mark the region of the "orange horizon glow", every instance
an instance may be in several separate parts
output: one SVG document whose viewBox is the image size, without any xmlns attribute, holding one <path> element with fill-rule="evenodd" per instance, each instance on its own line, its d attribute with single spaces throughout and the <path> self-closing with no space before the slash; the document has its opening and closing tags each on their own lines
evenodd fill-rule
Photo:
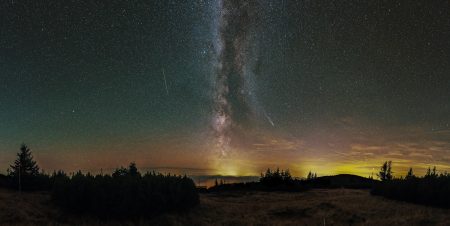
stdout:
<svg viewBox="0 0 450 226">
<path fill-rule="evenodd" d="M 221 155 L 215 148 L 214 141 L 208 138 L 208 134 L 187 136 L 182 132 L 177 135 L 164 136 L 159 139 L 146 139 L 140 138 L 138 142 L 127 140 L 104 144 L 99 142 L 86 145 L 64 145 L 42 148 L 43 145 L 28 143 L 40 167 L 47 172 L 60 169 L 70 172 L 81 170 L 85 172 L 89 171 L 94 173 L 102 171 L 105 173 L 121 166 L 126 166 L 131 162 L 135 162 L 143 173 L 148 169 L 156 169 L 162 172 L 193 175 L 254 176 L 258 176 L 268 168 L 275 169 L 289 169 L 292 175 L 296 177 L 305 177 L 309 171 L 315 172 L 319 176 L 341 174 L 351 174 L 367 177 L 376 175 L 383 162 L 392 161 L 393 173 L 395 177 L 405 176 L 411 166 L 416 175 L 424 175 L 428 168 L 436 166 L 438 172 L 450 172 L 450 157 L 448 153 L 450 146 L 445 140 L 450 138 L 450 131 L 441 131 L 432 133 L 418 128 L 388 128 L 384 134 L 372 128 L 362 128 L 363 134 L 355 133 L 355 129 L 347 130 L 345 126 L 314 131 L 306 135 L 296 137 L 285 135 L 276 131 L 247 131 L 248 136 L 242 140 L 235 139 L 230 153 L 226 156 Z M 0 152 L 0 164 L 4 173 L 16 156 L 10 152 Z M 71 150 L 63 152 L 57 150 Z"/>
</svg>

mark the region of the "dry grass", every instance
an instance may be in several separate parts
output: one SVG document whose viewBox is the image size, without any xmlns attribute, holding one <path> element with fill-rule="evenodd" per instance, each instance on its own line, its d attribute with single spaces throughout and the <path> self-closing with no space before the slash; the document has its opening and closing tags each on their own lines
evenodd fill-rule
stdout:
<svg viewBox="0 0 450 226">
<path fill-rule="evenodd" d="M 390 200 L 381 197 L 371 196 L 367 190 L 355 190 L 345 189 L 323 190 L 318 189 L 302 193 L 233 192 L 201 195 L 201 204 L 190 212 L 182 214 L 167 214 L 152 220 L 138 219 L 140 220 L 121 222 L 108 220 L 104 221 L 88 216 L 77 216 L 64 214 L 51 204 L 48 193 L 25 193 L 20 196 L 15 192 L 0 190 L 0 225 L 450 225 L 450 210 L 427 207 L 413 204 Z"/>
<path fill-rule="evenodd" d="M 227 225 L 242 224 L 261 225 L 259 224 L 280 225 L 400 225 L 450 225 L 450 210 L 446 210 L 427 207 L 401 202 L 389 200 L 384 198 L 371 196 L 368 190 L 351 190 L 347 189 L 321 190 L 317 189 L 303 193 L 266 193 L 260 192 L 243 194 L 239 196 L 233 195 L 207 195 L 202 198 L 202 205 L 198 213 L 204 212 L 201 216 L 205 219 L 204 222 L 223 224 Z"/>
</svg>

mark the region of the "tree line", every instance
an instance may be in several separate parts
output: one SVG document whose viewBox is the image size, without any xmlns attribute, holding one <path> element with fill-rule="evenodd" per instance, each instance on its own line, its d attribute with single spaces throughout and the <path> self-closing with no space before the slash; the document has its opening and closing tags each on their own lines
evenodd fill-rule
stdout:
<svg viewBox="0 0 450 226">
<path fill-rule="evenodd" d="M 199 203 L 198 191 L 192 179 L 185 176 L 165 175 L 154 172 L 148 172 L 142 175 L 138 170 L 135 163 L 131 163 L 127 168 L 120 167 L 110 175 L 98 175 L 84 174 L 80 171 L 69 177 L 64 171 L 53 172 L 51 175 L 42 173 L 34 160 L 30 150 L 26 145 L 22 145 L 16 159 L 7 171 L 9 175 L 0 177 L 0 185 L 9 187 L 20 191 L 41 190 L 51 191 L 53 201 L 59 206 L 69 211 L 95 214 L 101 216 L 135 216 L 142 215 L 149 216 L 169 211 L 182 211 L 191 208 Z M 370 188 L 373 195 L 380 195 L 388 198 L 441 207 L 450 207 L 450 174 L 437 172 L 436 167 L 428 168 L 427 173 L 422 177 L 415 176 L 411 167 L 405 176 L 394 178 L 391 161 L 385 161 L 377 174 L 379 181 L 352 175 L 342 175 L 318 177 L 316 173 L 310 171 L 306 179 L 299 179 L 292 177 L 289 170 L 269 169 L 261 175 L 259 182 L 255 182 L 228 184 L 216 181 L 215 185 L 208 191 L 239 190 L 292 191 L 302 191 L 313 188 L 337 188 L 341 187 L 354 188 Z"/>
<path fill-rule="evenodd" d="M 83 174 L 80 170 L 71 176 L 62 171 L 55 171 L 51 175 L 40 172 L 37 164 L 33 159 L 30 149 L 24 143 L 21 147 L 14 164 L 8 169 L 8 174 L 0 183 L 14 189 L 21 191 L 45 190 L 50 191 L 53 202 L 60 207 L 70 212 L 92 214 L 102 217 L 118 217 L 151 216 L 166 212 L 187 210 L 199 204 L 199 196 L 194 182 L 186 176 L 181 176 L 152 172 L 148 172 L 142 175 L 138 170 L 136 164 L 132 163 L 126 168 L 121 167 L 113 171 L 112 175 L 93 175 L 89 173 Z"/>
<path fill-rule="evenodd" d="M 379 173 L 377 174 L 381 181 L 381 183 L 374 184 L 371 190 L 371 194 L 378 195 L 393 199 L 428 205 L 450 208 L 450 174 L 446 172 L 437 173 L 436 167 L 429 167 L 425 175 L 421 177 L 414 175 L 412 167 L 409 169 L 405 177 L 394 178 L 392 175 L 392 161 L 387 161 L 382 166 Z"/>
</svg>

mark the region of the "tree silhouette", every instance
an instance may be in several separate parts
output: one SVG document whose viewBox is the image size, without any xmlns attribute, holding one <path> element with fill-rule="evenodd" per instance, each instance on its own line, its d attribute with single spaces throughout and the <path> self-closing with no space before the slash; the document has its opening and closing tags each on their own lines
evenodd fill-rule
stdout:
<svg viewBox="0 0 450 226">
<path fill-rule="evenodd" d="M 438 174 L 436 171 L 436 168 L 435 165 L 431 171 L 431 168 L 429 167 L 425 176 L 425 178 L 437 178 Z"/>
<path fill-rule="evenodd" d="M 282 177 L 284 182 L 289 182 L 293 180 L 291 175 L 289 169 L 284 170 L 286 171 L 282 171 L 281 175 Z"/>
<path fill-rule="evenodd" d="M 307 180 L 313 179 L 312 178 L 313 176 L 311 171 L 310 170 L 307 176 Z"/>
<path fill-rule="evenodd" d="M 140 173 L 139 173 L 135 162 L 131 162 L 129 165 L 129 167 L 128 172 L 130 176 L 140 176 Z"/>
<path fill-rule="evenodd" d="M 128 169 L 124 168 L 125 167 L 121 167 L 116 169 L 115 169 L 113 173 L 112 172 L 112 177 L 115 178 L 120 177 L 124 177 L 128 175 L 129 173 Z"/>
<path fill-rule="evenodd" d="M 17 158 L 14 162 L 14 165 L 10 165 L 9 175 L 15 178 L 18 177 L 35 176 L 39 175 L 39 168 L 37 164 L 33 159 L 33 157 L 31 153 L 31 150 L 24 144 L 22 144 L 19 153 L 17 153 Z"/>
<path fill-rule="evenodd" d="M 414 176 L 412 168 L 410 168 L 405 178 L 405 179 L 409 180 L 407 179 L 411 179 L 415 178 L 415 174 Z"/>
<path fill-rule="evenodd" d="M 310 171 L 309 172 L 307 176 L 307 180 L 309 180 L 316 179 L 317 178 L 317 174 Z"/>
<path fill-rule="evenodd" d="M 447 208 L 450 208 L 450 175 L 446 173 L 438 174 L 435 167 L 428 169 L 425 176 L 421 177 L 414 176 L 411 167 L 404 180 L 402 179 L 385 180 L 381 183 L 375 183 L 372 187 L 371 194 L 378 195 L 393 199 L 407 201 L 422 204 L 430 205 Z M 380 175 L 383 175 L 384 172 L 388 172 L 389 164 L 386 162 L 383 166 Z"/>
<path fill-rule="evenodd" d="M 266 174 L 262 173 L 261 172 L 260 183 L 265 186 L 274 187 L 282 185 L 292 185 L 294 180 L 293 179 L 288 169 L 286 170 L 281 170 L 281 172 L 279 168 L 276 168 L 278 169 L 273 171 L 269 169 L 267 169 Z"/>
<path fill-rule="evenodd" d="M 44 189 L 48 187 L 48 176 L 39 173 L 39 168 L 31 153 L 31 150 L 24 144 L 22 144 L 19 153 L 17 153 L 17 158 L 8 170 L 8 174 L 11 179 L 11 186 L 21 191 L 22 189 L 29 190 L 33 190 Z"/>
<path fill-rule="evenodd" d="M 393 179 L 392 178 L 391 163 L 393 162 L 389 161 L 386 161 L 382 166 L 379 173 L 377 174 L 381 181 L 385 181 Z"/>
<path fill-rule="evenodd" d="M 63 172 L 54 173 L 52 178 L 53 182 L 52 193 L 52 198 L 58 206 L 75 213 L 87 213 L 96 215 L 105 218 L 113 218 L 146 216 L 150 217 L 162 213 L 186 210 L 198 204 L 199 200 L 198 192 L 193 181 L 185 176 L 165 175 L 154 172 L 148 172 L 142 175 L 137 171 L 136 164 L 131 163 L 128 168 L 120 168 L 115 170 L 113 176 L 107 175 L 98 175 L 94 176 L 89 173 L 84 174 L 80 171 L 76 172 L 72 177 L 69 177 Z"/>
</svg>

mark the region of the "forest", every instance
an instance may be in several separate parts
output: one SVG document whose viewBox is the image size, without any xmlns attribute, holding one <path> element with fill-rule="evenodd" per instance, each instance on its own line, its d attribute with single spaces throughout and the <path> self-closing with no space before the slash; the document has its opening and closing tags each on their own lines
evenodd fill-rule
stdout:
<svg viewBox="0 0 450 226">
<path fill-rule="evenodd" d="M 69 212 L 76 213 L 91 214 L 103 217 L 132 217 L 143 216 L 150 217 L 161 213 L 185 211 L 199 204 L 199 196 L 194 182 L 186 176 L 182 176 L 149 172 L 142 175 L 139 171 L 135 163 L 131 163 L 127 168 L 120 167 L 111 174 L 99 175 L 84 174 L 80 171 L 68 176 L 64 171 L 54 172 L 50 175 L 41 172 L 38 165 L 33 159 L 30 149 L 26 145 L 22 145 L 15 161 L 8 171 L 8 175 L 0 177 L 0 185 L 23 192 L 30 191 L 50 191 L 52 200 L 56 205 Z"/>
</svg>

